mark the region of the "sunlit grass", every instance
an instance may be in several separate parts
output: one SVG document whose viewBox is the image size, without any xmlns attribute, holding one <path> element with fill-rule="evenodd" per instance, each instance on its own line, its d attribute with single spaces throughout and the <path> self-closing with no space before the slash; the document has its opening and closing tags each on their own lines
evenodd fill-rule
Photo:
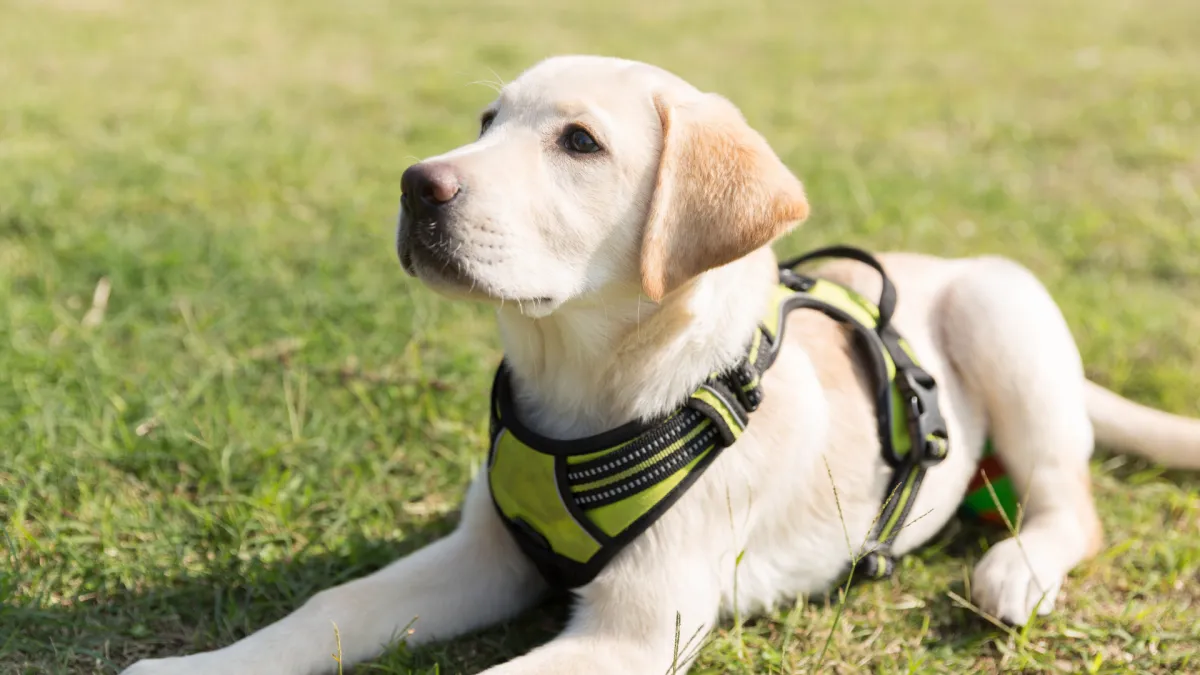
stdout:
<svg viewBox="0 0 1200 675">
<path fill-rule="evenodd" d="M 1011 256 L 1037 271 L 1063 306 L 1094 378 L 1146 403 L 1200 415 L 1200 5 L 1189 0 L 977 3 L 913 0 L 898 3 L 677 0 L 548 6 L 526 0 L 410 2 L 7 0 L 0 11 L 0 672 L 111 672 L 140 657 L 223 645 L 289 611 L 315 591 L 371 570 L 449 530 L 464 485 L 483 457 L 487 386 L 500 352 L 487 310 L 440 300 L 402 275 L 391 248 L 400 173 L 412 160 L 466 142 L 496 82 L 552 52 L 600 52 L 650 60 L 733 99 L 807 184 L 815 216 L 779 248 L 790 252 L 838 241 L 951 255 L 989 252 Z M 997 533 L 953 531 L 902 564 L 894 580 L 856 586 L 843 608 L 818 600 L 724 626 L 704 642 L 695 673 L 928 672 L 1195 670 L 1200 633 L 1200 482 L 1109 456 L 1093 466 L 1109 548 L 1070 579 L 1056 614 L 1016 634 L 999 630 L 963 606 L 969 568 Z M 519 653 L 554 634 L 567 610 L 558 602 L 517 622 L 448 645 L 392 653 L 371 667 L 380 672 L 470 673 Z"/>
</svg>

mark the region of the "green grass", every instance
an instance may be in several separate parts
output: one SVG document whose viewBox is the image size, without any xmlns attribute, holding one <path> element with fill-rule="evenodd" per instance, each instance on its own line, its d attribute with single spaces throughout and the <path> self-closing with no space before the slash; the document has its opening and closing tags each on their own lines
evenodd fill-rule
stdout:
<svg viewBox="0 0 1200 675">
<path fill-rule="evenodd" d="M 289 611 L 314 591 L 375 568 L 449 530 L 464 485 L 483 457 L 486 391 L 499 350 L 487 309 L 442 301 L 402 275 L 391 248 L 400 172 L 413 160 L 468 141 L 491 91 L 472 82 L 514 75 L 540 57 L 561 52 L 601 52 L 653 61 L 735 101 L 808 185 L 815 216 L 780 248 L 789 252 L 838 241 L 951 255 L 991 252 L 1011 256 L 1035 270 L 1063 305 L 1094 378 L 1148 404 L 1200 415 L 1200 3 L 1190 0 L 812 2 L 623 1 L 550 7 L 528 0 L 327 3 L 314 0 L 0 0 L 0 673 L 112 672 L 138 657 L 223 646 Z M 1200 480 L 1104 455 L 1093 466 L 1110 548 L 1071 577 L 1058 613 L 1019 633 L 1004 633 L 958 605 L 969 569 L 995 534 L 970 529 L 949 534 L 905 563 L 895 580 L 856 587 L 835 627 L 837 602 L 812 601 L 736 626 L 726 621 L 705 645 L 694 672 L 1181 672 L 1200 669 Z M 472 673 L 550 637 L 567 612 L 559 602 L 515 622 L 451 644 L 389 654 L 366 672 Z M 112 285 L 105 311 L 91 311 L 100 279 Z"/>
</svg>

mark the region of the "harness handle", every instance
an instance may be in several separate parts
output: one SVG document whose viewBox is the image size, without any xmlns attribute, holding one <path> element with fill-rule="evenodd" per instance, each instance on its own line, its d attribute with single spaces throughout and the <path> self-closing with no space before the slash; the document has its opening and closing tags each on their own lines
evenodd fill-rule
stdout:
<svg viewBox="0 0 1200 675">
<path fill-rule="evenodd" d="M 878 304 L 879 316 L 877 332 L 881 333 L 889 324 L 895 309 L 897 298 L 897 291 L 878 260 L 864 250 L 850 246 L 838 245 L 815 250 L 804 254 L 780 264 L 781 268 L 792 269 L 800 265 L 816 259 L 833 258 L 848 258 L 866 264 L 879 272 L 882 282 L 882 290 Z"/>
</svg>

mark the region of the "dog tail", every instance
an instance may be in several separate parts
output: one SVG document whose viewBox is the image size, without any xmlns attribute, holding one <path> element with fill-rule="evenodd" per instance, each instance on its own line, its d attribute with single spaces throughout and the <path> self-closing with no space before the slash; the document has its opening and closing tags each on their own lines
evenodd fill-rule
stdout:
<svg viewBox="0 0 1200 675">
<path fill-rule="evenodd" d="M 1200 419 L 1192 419 L 1155 410 L 1130 401 L 1092 382 L 1086 382 L 1086 404 L 1098 443 L 1116 450 L 1142 456 L 1169 468 L 1191 470 L 1200 470 Z"/>
</svg>

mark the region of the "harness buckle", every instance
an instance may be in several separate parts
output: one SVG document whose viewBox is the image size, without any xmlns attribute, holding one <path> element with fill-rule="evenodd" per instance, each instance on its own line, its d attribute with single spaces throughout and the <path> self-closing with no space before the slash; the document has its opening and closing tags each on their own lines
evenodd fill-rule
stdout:
<svg viewBox="0 0 1200 675">
<path fill-rule="evenodd" d="M 784 267 L 779 270 L 779 282 L 796 292 L 808 292 L 815 284 L 815 280 L 809 277 L 800 274 L 789 268 Z"/>
<path fill-rule="evenodd" d="M 896 566 L 894 558 L 889 551 L 881 547 L 865 554 L 858 560 L 857 567 L 861 572 L 861 578 L 873 580 L 880 580 L 889 578 L 894 574 Z"/>
<path fill-rule="evenodd" d="M 746 359 L 742 359 L 733 369 L 727 372 L 724 378 L 728 386 L 732 389 L 741 405 L 748 414 L 757 410 L 763 399 L 763 391 L 761 377 L 756 367 Z"/>
<path fill-rule="evenodd" d="M 907 414 L 913 446 L 911 451 L 914 460 L 926 468 L 930 468 L 945 459 L 948 454 L 948 429 L 937 404 L 937 390 L 935 381 L 927 372 L 916 365 L 900 368 L 897 374 L 897 382 L 907 405 Z"/>
</svg>

